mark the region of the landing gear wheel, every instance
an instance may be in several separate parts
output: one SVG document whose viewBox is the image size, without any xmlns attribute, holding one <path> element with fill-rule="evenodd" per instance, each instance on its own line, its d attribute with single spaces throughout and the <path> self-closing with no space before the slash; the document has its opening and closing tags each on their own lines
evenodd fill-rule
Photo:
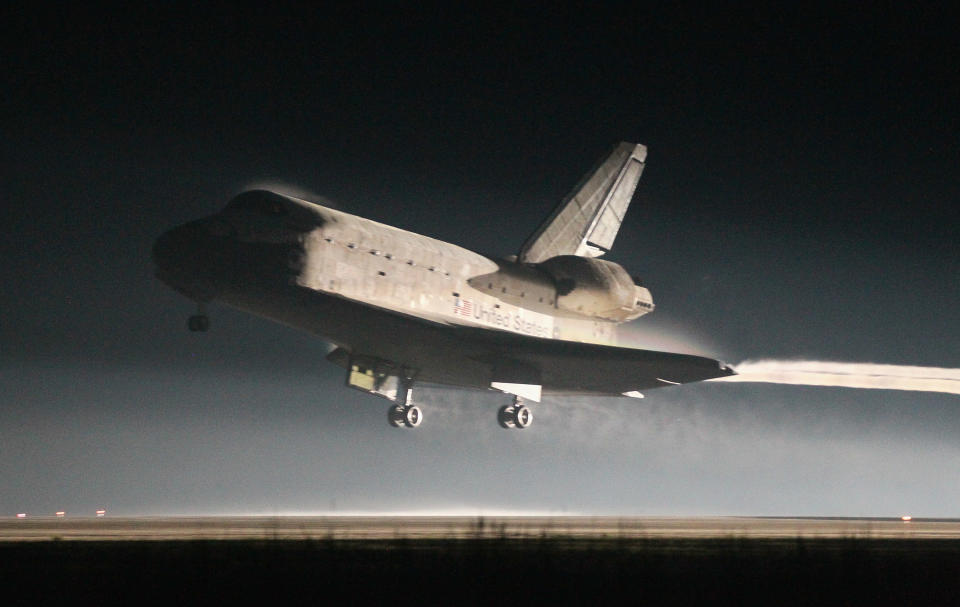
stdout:
<svg viewBox="0 0 960 607">
<path fill-rule="evenodd" d="M 397 404 L 392 406 L 388 410 L 388 421 L 391 426 L 396 427 L 400 427 L 415 428 L 421 425 L 424 416 L 422 411 L 417 405 L 410 405 L 406 406 Z"/>
<path fill-rule="evenodd" d="M 514 408 L 513 417 L 513 422 L 516 428 L 521 429 L 529 427 L 531 425 L 533 418 L 532 412 L 528 407 L 521 405 Z"/>
<path fill-rule="evenodd" d="M 498 411 L 497 421 L 501 427 L 509 429 L 521 429 L 529 427 L 532 423 L 533 417 L 532 411 L 524 405 L 524 401 L 519 396 L 515 396 L 513 400 L 512 404 L 503 406 Z"/>
<path fill-rule="evenodd" d="M 404 423 L 409 428 L 416 428 L 422 423 L 423 417 L 421 409 L 414 405 L 409 405 L 404 412 Z"/>
<path fill-rule="evenodd" d="M 513 406 L 509 405 L 505 405 L 498 410 L 498 422 L 500 426 L 507 429 L 511 429 L 517 427 L 514 418 L 515 410 Z"/>
<path fill-rule="evenodd" d="M 192 332 L 206 332 L 209 328 L 209 318 L 205 315 L 191 315 L 188 320 L 188 329 Z"/>
<path fill-rule="evenodd" d="M 405 425 L 404 416 L 405 411 L 403 405 L 392 405 L 388 411 L 388 422 L 393 427 L 402 427 Z"/>
</svg>

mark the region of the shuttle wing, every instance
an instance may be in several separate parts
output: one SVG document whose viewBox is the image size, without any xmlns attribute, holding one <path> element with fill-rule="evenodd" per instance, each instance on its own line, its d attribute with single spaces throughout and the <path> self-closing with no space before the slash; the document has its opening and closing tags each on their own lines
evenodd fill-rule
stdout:
<svg viewBox="0 0 960 607">
<path fill-rule="evenodd" d="M 517 394 L 517 385 L 533 391 L 537 385 L 544 393 L 563 394 L 627 395 L 632 392 L 732 375 L 733 371 L 714 359 L 690 355 L 541 338 L 503 331 L 443 324 L 333 297 L 323 297 L 328 303 L 344 309 L 325 309 L 322 314 L 336 314 L 347 322 L 353 317 L 364 328 L 363 336 L 355 342 L 340 341 L 339 348 L 328 357 L 331 362 L 346 367 L 351 356 L 374 357 L 395 367 L 414 369 L 417 383 L 432 383 L 473 388 L 494 388 Z"/>
<path fill-rule="evenodd" d="M 540 384 L 545 393 L 566 394 L 629 395 L 628 393 L 673 385 L 695 382 L 735 374 L 731 369 L 719 361 L 705 357 L 683 354 L 537 338 L 515 334 L 495 334 L 483 330 L 471 340 L 479 352 L 475 356 L 491 365 L 494 381 Z"/>
<path fill-rule="evenodd" d="M 646 146 L 624 142 L 618 145 L 591 171 L 583 179 L 524 244 L 518 256 L 521 262 L 538 263 L 559 255 L 572 255 L 596 257 L 608 252 L 613 244 L 638 183 L 643 170 L 646 156 Z"/>
</svg>

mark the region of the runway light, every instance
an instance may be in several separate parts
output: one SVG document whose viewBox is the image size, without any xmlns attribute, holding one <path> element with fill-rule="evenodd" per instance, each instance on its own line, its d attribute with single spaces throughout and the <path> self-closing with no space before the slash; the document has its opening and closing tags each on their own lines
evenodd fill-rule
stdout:
<svg viewBox="0 0 960 607">
<path fill-rule="evenodd" d="M 100 509 L 96 510 L 96 515 L 97 517 L 101 517 L 105 516 L 106 510 L 104 509 Z"/>
<path fill-rule="evenodd" d="M 901 520 L 905 522 L 909 522 L 912 521 L 912 516 L 908 515 L 903 515 L 901 518 Z"/>
<path fill-rule="evenodd" d="M 24 513 L 18 513 L 16 516 L 17 518 L 22 519 L 26 518 L 28 514 Z"/>
<path fill-rule="evenodd" d="M 64 517 L 65 515 L 65 511 L 58 511 L 55 513 L 57 517 Z"/>
</svg>

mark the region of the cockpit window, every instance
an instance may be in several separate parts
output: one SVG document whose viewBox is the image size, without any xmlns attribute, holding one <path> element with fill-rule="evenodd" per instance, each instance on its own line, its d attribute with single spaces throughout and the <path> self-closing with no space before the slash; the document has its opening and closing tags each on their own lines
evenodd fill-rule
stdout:
<svg viewBox="0 0 960 607">
<path fill-rule="evenodd" d="M 271 192 L 260 190 L 255 190 L 242 193 L 231 200 L 227 206 L 228 209 L 243 210 L 249 210 L 268 215 L 277 216 L 287 215 L 288 211 L 285 198 Z"/>
</svg>

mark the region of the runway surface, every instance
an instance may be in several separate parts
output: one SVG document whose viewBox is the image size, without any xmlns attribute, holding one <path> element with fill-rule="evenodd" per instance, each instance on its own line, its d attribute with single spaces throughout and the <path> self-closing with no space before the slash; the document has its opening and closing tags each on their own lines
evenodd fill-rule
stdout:
<svg viewBox="0 0 960 607">
<path fill-rule="evenodd" d="M 842 539 L 846 538 L 923 540 L 928 539 L 960 539 L 960 519 L 922 519 L 906 522 L 899 519 L 714 517 L 710 518 L 634 517 L 487 517 L 435 516 L 383 517 L 360 516 L 253 516 L 249 517 L 206 517 L 68 518 L 45 517 L 0 519 L 0 542 L 67 540 L 355 540 L 539 539 L 698 539 L 721 538 L 762 539 Z"/>
</svg>

